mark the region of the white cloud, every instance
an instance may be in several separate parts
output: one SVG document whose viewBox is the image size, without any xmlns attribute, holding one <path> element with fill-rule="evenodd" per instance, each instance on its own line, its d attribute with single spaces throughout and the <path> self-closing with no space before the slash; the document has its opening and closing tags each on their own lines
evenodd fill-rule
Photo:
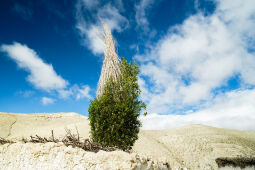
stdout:
<svg viewBox="0 0 255 170">
<path fill-rule="evenodd" d="M 82 0 L 81 3 L 82 1 L 82 5 L 83 5 L 88 9 L 94 9 L 96 7 L 98 7 L 96 6 L 100 3 L 99 2 L 98 0 Z"/>
<path fill-rule="evenodd" d="M 76 84 L 74 84 L 74 85 L 67 89 L 60 90 L 58 91 L 60 98 L 65 99 L 72 97 L 76 98 L 76 100 L 80 100 L 84 98 L 89 99 L 93 98 L 92 97 L 90 94 L 90 87 L 88 85 L 84 85 L 80 86 Z"/>
<path fill-rule="evenodd" d="M 42 97 L 41 101 L 43 105 L 47 105 L 52 104 L 56 101 L 54 99 L 47 97 Z"/>
<path fill-rule="evenodd" d="M 34 87 L 38 89 L 43 90 L 51 94 L 51 95 L 58 94 L 60 99 L 66 99 L 72 97 L 79 99 L 86 98 L 91 98 L 89 93 L 90 89 L 88 85 L 80 86 L 76 84 L 72 85 L 73 86 L 68 87 L 68 81 L 64 80 L 61 76 L 56 73 L 52 65 L 45 63 L 36 53 L 33 49 L 31 49 L 25 45 L 16 42 L 11 45 L 1 45 L 1 52 L 6 52 L 9 57 L 16 62 L 19 67 L 29 72 L 29 76 L 27 78 L 28 82 L 30 82 Z M 50 104 L 56 101 L 50 98 L 44 97 L 42 99 L 42 103 L 46 105 L 46 104 Z M 31 92 L 22 92 L 23 95 L 26 96 L 30 95 Z M 51 93 L 56 92 L 58 93 Z"/>
<path fill-rule="evenodd" d="M 60 89 L 65 88 L 68 84 L 68 82 L 61 77 L 62 76 L 57 75 L 52 66 L 52 65 L 46 63 L 37 55 L 35 51 L 29 48 L 25 45 L 16 42 L 11 45 L 3 45 L 1 46 L 1 50 L 2 52 L 6 52 L 9 57 L 16 62 L 19 67 L 23 69 L 24 69 L 30 73 L 28 77 L 27 78 L 28 81 L 37 88 L 40 89 L 47 91 Z"/>
<path fill-rule="evenodd" d="M 115 30 L 119 32 L 120 32 L 126 28 L 127 28 L 128 24 L 128 20 L 123 16 L 120 13 L 118 9 L 114 7 L 109 4 L 106 5 L 98 11 L 98 18 L 101 18 L 103 22 L 104 22 L 109 26 L 111 30 Z"/>
<path fill-rule="evenodd" d="M 104 33 L 101 21 L 102 22 L 106 23 L 110 28 L 113 31 L 117 30 L 116 31 L 120 32 L 127 28 L 128 26 L 128 20 L 123 16 L 122 16 L 117 8 L 113 6 L 109 3 L 105 5 L 102 7 L 98 6 L 96 10 L 95 15 L 92 15 L 93 20 L 94 22 L 85 19 L 84 12 L 87 9 L 83 7 L 85 2 L 84 2 L 80 0 L 77 2 L 76 9 L 76 18 L 77 22 L 76 27 L 79 31 L 80 35 L 82 39 L 82 44 L 86 47 L 92 50 L 93 54 L 97 55 L 99 54 L 103 54 L 105 48 L 103 39 Z"/>
<path fill-rule="evenodd" d="M 78 100 L 84 98 L 92 99 L 90 98 L 92 98 L 90 94 L 89 95 L 90 89 L 90 87 L 86 85 L 82 86 L 79 90 L 78 88 L 78 94 L 77 92 L 76 99 Z"/>
<path fill-rule="evenodd" d="M 123 0 L 115 0 L 114 3 L 115 3 L 117 8 L 121 11 L 124 11 L 125 10 L 124 5 L 122 1 Z"/>
<path fill-rule="evenodd" d="M 254 1 L 232 1 L 225 0 L 221 1 L 217 1 L 217 7 L 215 11 L 212 15 L 206 16 L 200 13 L 190 17 L 181 24 L 169 29 L 169 32 L 162 39 L 152 46 L 151 50 L 148 54 L 137 56 L 137 58 L 141 64 L 141 70 L 140 85 L 148 84 L 146 92 L 142 92 L 142 97 L 148 104 L 148 108 L 149 112 L 160 113 L 168 113 L 176 109 L 200 105 L 205 102 L 212 100 L 217 95 L 213 91 L 218 88 L 225 86 L 228 80 L 235 76 L 239 76 L 242 87 L 251 86 L 255 85 L 255 54 L 250 50 L 254 44 L 255 36 L 255 8 Z"/>
<path fill-rule="evenodd" d="M 28 98 L 34 95 L 35 93 L 35 92 L 30 90 L 27 90 L 23 91 L 18 91 L 17 94 L 20 95 L 25 98 Z"/>
<path fill-rule="evenodd" d="M 77 27 L 79 30 L 83 38 L 83 45 L 87 47 L 91 50 L 92 50 L 93 54 L 97 55 L 98 54 L 103 54 L 105 49 L 105 46 L 103 38 L 103 33 L 102 35 L 103 30 L 98 26 L 94 25 L 91 25 L 88 29 L 86 25 L 81 25 L 81 23 L 78 23 Z"/>
<path fill-rule="evenodd" d="M 195 124 L 200 124 L 212 126 L 222 128 L 239 129 L 244 130 L 255 130 L 255 123 L 254 125 L 255 119 L 255 89 L 251 90 L 239 90 L 230 92 L 217 96 L 217 98 L 210 102 L 207 107 L 198 111 L 184 114 L 185 115 L 168 115 L 150 114 L 145 117 L 143 116 L 140 117 L 143 124 L 143 129 L 164 129 L 175 128 L 186 125 Z"/>
<path fill-rule="evenodd" d="M 141 27 L 147 32 L 149 31 L 149 24 L 146 14 L 146 10 L 152 6 L 154 2 L 154 0 L 141 0 L 140 3 L 135 6 L 136 12 L 135 18 L 136 20 L 137 25 Z"/>
<path fill-rule="evenodd" d="M 72 88 L 67 88 L 69 89 L 61 89 L 57 91 L 59 95 L 60 98 L 63 99 L 67 99 L 71 97 L 71 95 L 72 97 L 74 93 Z"/>
</svg>

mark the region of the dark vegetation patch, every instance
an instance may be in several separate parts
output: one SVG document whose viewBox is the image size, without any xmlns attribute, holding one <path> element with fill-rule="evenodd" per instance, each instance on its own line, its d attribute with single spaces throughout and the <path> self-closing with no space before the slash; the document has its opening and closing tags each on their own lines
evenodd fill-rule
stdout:
<svg viewBox="0 0 255 170">
<path fill-rule="evenodd" d="M 218 158 L 215 160 L 218 165 L 219 168 L 228 166 L 244 168 L 250 166 L 255 166 L 255 157 L 241 157 L 231 158 L 226 157 L 222 158 Z"/>
<path fill-rule="evenodd" d="M 38 136 L 39 135 L 32 136 L 31 135 L 29 139 L 23 138 L 22 137 L 22 142 L 27 143 L 43 143 L 52 142 L 57 143 L 62 142 L 65 146 L 69 146 L 76 147 L 80 148 L 86 151 L 95 152 L 95 153 L 101 150 L 109 152 L 112 151 L 119 150 L 115 147 L 112 147 L 102 146 L 99 144 L 88 139 L 82 140 L 79 135 L 78 131 L 76 128 L 77 134 L 72 133 L 71 130 L 67 129 L 64 130 L 66 130 L 66 134 L 64 138 L 62 139 L 58 139 L 54 137 L 54 133 L 52 129 L 51 133 L 51 137 L 47 137 L 49 138 Z M 12 143 L 16 143 L 14 141 L 8 140 L 1 138 L 0 139 L 0 144 Z"/>
<path fill-rule="evenodd" d="M 139 119 L 140 112 L 142 109 L 146 109 L 146 104 L 140 100 L 139 96 L 141 92 L 139 87 L 138 80 L 139 69 L 137 64 L 129 62 L 123 58 L 122 58 L 119 65 L 115 65 L 117 66 L 116 70 L 106 70 L 102 69 L 102 75 L 100 76 L 100 80 L 110 75 L 115 73 L 120 68 L 120 74 L 115 80 L 113 76 L 107 80 L 103 81 L 99 81 L 99 88 L 101 83 L 103 83 L 102 88 L 102 94 L 99 93 L 95 99 L 91 102 L 88 110 L 89 114 L 90 127 L 91 137 L 92 140 L 99 143 L 103 146 L 107 146 L 116 147 L 122 150 L 130 150 L 138 138 L 138 134 L 142 125 Z M 103 67 L 109 68 L 113 67 L 111 63 L 114 63 L 118 61 L 112 61 L 111 57 L 106 56 Z M 110 64 L 109 66 L 104 64 L 106 63 Z"/>
<path fill-rule="evenodd" d="M 2 145 L 8 143 L 14 143 L 14 142 L 0 137 L 0 144 Z"/>
</svg>

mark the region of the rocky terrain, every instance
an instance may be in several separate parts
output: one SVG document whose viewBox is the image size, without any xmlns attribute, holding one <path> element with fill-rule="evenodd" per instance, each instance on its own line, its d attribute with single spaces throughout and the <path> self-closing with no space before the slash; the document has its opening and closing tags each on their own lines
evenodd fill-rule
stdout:
<svg viewBox="0 0 255 170">
<path fill-rule="evenodd" d="M 168 168 L 166 162 L 173 169 L 183 168 L 192 169 L 219 169 L 215 159 L 222 157 L 255 157 L 255 131 L 243 131 L 223 129 L 200 125 L 191 125 L 175 129 L 163 130 L 141 130 L 139 137 L 133 148 L 132 154 L 121 151 L 107 152 L 101 151 L 97 153 L 86 152 L 78 148 L 67 147 L 60 143 L 49 143 L 43 144 L 21 143 L 20 141 L 23 137 L 28 138 L 32 135 L 38 135 L 49 138 L 53 129 L 56 137 L 61 138 L 65 136 L 65 128 L 71 129 L 75 132 L 77 128 L 82 139 L 89 138 L 89 122 L 87 118 L 81 115 L 74 113 L 44 113 L 26 114 L 0 113 L 0 137 L 18 142 L 17 143 L 0 145 L 0 169 L 15 169 L 18 167 L 24 167 L 24 169 L 42 169 L 44 166 L 46 170 L 53 166 L 53 169 L 82 169 L 81 167 L 89 169 L 142 169 L 146 168 L 157 169 L 163 169 Z"/>
<path fill-rule="evenodd" d="M 57 170 L 70 169 L 74 170 L 83 169 L 127 169 L 125 170 L 134 169 L 139 169 L 143 170 L 148 169 L 168 169 L 168 167 L 165 163 L 156 162 L 146 157 L 142 157 L 134 153 L 130 154 L 122 151 L 115 151 L 111 152 L 99 151 L 98 153 L 90 152 L 86 152 L 79 148 L 66 147 L 65 145 L 59 143 L 55 143 L 49 142 L 50 143 L 42 144 L 38 143 L 34 144 L 30 143 L 23 143 L 5 144 L 0 147 L 0 165 L 1 169 L 23 169 L 27 170 L 30 169 L 47 170 L 52 169 Z"/>
</svg>

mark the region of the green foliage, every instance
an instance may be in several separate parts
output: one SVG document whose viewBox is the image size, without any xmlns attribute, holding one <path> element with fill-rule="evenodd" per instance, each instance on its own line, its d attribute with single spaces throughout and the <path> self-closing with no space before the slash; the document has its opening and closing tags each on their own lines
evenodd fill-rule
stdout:
<svg viewBox="0 0 255 170">
<path fill-rule="evenodd" d="M 122 57 L 121 64 L 121 75 L 116 82 L 112 78 L 106 83 L 104 87 L 102 96 L 92 101 L 89 107 L 89 117 L 91 129 L 91 137 L 94 142 L 98 142 L 103 146 L 114 146 L 125 150 L 130 149 L 138 138 L 139 129 L 141 125 L 141 123 L 138 118 L 141 110 L 146 108 L 145 103 L 138 99 L 141 92 L 139 88 L 137 76 L 139 72 L 138 65 L 135 63 L 129 63 Z"/>
</svg>

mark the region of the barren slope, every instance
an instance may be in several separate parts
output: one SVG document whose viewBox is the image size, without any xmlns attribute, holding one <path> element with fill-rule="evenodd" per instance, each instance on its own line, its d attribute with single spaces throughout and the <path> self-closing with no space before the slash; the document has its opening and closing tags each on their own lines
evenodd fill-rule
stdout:
<svg viewBox="0 0 255 170">
<path fill-rule="evenodd" d="M 157 160 L 168 160 L 171 167 L 186 167 L 192 169 L 218 169 L 214 159 L 220 157 L 251 156 L 255 156 L 255 131 L 240 131 L 223 129 L 200 125 L 190 125 L 178 129 L 162 130 L 157 130 L 153 131 L 143 130 L 139 133 L 139 138 L 134 147 L 133 150 L 141 155 L 145 154 Z M 66 134 L 64 128 L 75 129 L 76 126 L 82 138 L 89 138 L 89 122 L 86 117 L 80 115 L 75 113 L 47 113 L 25 114 L 0 113 L 0 137 L 3 137 L 17 140 L 23 137 L 28 137 L 31 135 L 49 136 L 51 131 L 54 130 L 56 136 L 61 137 Z"/>
<path fill-rule="evenodd" d="M 27 138 L 32 135 L 49 136 L 51 135 L 51 130 L 54 130 L 54 134 L 58 137 L 63 137 L 65 134 L 65 128 L 76 130 L 76 126 L 80 134 L 84 137 L 89 138 L 89 122 L 87 118 L 83 116 L 76 113 L 42 113 L 26 114 L 4 113 L 0 113 L 0 137 L 11 139 L 20 139 L 23 137 Z M 3 131 L 2 129 L 3 126 Z"/>
</svg>

